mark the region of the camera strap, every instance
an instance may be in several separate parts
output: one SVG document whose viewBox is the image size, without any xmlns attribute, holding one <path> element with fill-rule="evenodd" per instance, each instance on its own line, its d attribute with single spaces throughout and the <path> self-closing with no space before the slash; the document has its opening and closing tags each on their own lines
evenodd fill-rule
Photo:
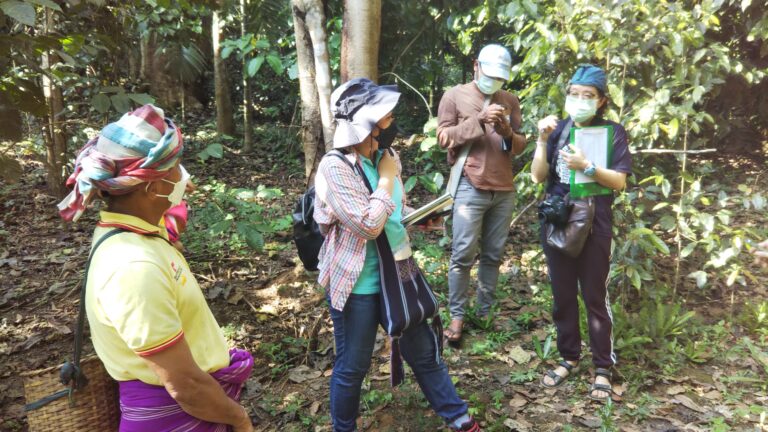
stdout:
<svg viewBox="0 0 768 432">
<path fill-rule="evenodd" d="M 453 198 L 455 198 L 462 172 L 469 153 L 472 147 L 473 142 L 468 142 L 463 146 L 452 167 L 447 185 L 446 192 Z M 483 110 L 487 108 L 490 104 L 492 99 L 492 95 L 486 95 L 484 99 Z"/>
</svg>

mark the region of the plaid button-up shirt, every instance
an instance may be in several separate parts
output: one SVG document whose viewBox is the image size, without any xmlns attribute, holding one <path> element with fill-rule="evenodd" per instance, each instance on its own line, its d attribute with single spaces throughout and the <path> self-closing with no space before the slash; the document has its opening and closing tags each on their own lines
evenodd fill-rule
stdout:
<svg viewBox="0 0 768 432">
<path fill-rule="evenodd" d="M 388 217 L 393 213 L 396 207 L 387 191 L 378 188 L 371 194 L 358 173 L 354 171 L 338 157 L 325 157 L 320 163 L 315 181 L 316 195 L 314 217 L 325 236 L 324 242 L 319 254 L 319 272 L 318 282 L 325 288 L 331 299 L 331 306 L 338 311 L 342 310 L 362 270 L 365 259 L 367 241 L 376 239 L 383 230 Z M 362 168 L 356 154 L 352 153 L 344 156 L 362 173 Z M 395 156 L 398 172 L 397 181 L 401 182 L 399 174 L 401 170 L 399 158 Z M 404 205 L 402 210 L 407 211 Z"/>
</svg>

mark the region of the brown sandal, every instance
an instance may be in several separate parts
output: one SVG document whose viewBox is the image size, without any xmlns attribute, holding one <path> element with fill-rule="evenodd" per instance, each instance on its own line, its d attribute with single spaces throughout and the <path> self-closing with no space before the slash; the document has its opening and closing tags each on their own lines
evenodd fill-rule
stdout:
<svg viewBox="0 0 768 432">
<path fill-rule="evenodd" d="M 462 337 L 462 333 L 463 321 L 453 320 L 449 326 L 443 331 L 443 335 L 446 340 L 450 343 L 455 343 L 460 341 Z M 461 323 L 457 331 L 453 325 L 455 321 Z"/>
</svg>

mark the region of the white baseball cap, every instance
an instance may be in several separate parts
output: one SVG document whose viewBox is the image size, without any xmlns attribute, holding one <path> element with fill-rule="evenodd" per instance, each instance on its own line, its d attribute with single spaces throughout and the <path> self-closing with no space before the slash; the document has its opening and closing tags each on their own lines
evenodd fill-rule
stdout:
<svg viewBox="0 0 768 432">
<path fill-rule="evenodd" d="M 511 63 L 511 56 L 508 50 L 503 46 L 496 44 L 491 44 L 482 48 L 477 59 L 480 65 L 483 74 L 490 77 L 502 79 L 506 81 L 510 79 Z"/>
</svg>

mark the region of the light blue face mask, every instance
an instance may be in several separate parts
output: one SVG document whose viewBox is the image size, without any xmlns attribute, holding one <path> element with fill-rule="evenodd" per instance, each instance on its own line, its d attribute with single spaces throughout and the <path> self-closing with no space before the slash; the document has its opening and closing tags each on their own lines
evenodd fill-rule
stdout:
<svg viewBox="0 0 768 432">
<path fill-rule="evenodd" d="M 565 110 L 576 123 L 582 123 L 588 121 L 596 115 L 598 99 L 582 99 L 571 96 L 566 96 Z"/>
<path fill-rule="evenodd" d="M 477 78 L 475 82 L 478 88 L 483 94 L 487 95 L 491 95 L 495 93 L 502 88 L 503 82 L 486 76 L 479 72 Z"/>
</svg>

